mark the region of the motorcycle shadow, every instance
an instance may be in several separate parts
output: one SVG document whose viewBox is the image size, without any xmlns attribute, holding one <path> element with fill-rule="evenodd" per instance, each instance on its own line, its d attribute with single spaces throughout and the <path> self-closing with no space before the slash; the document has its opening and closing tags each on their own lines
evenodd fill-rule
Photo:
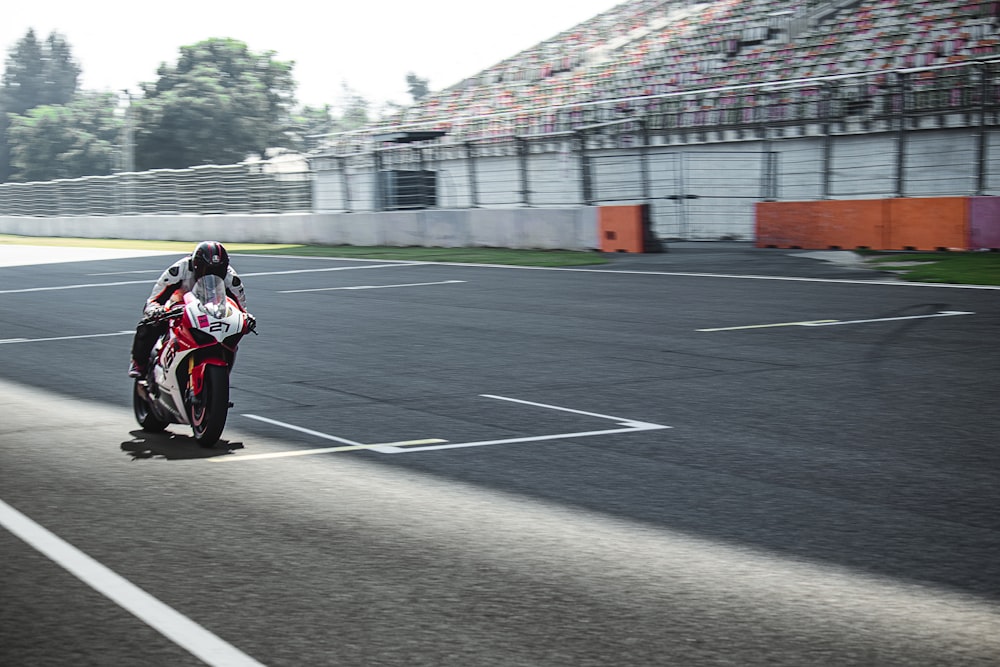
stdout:
<svg viewBox="0 0 1000 667">
<path fill-rule="evenodd" d="M 213 447 L 202 447 L 193 437 L 172 433 L 168 430 L 158 433 L 152 433 L 140 430 L 129 431 L 133 439 L 121 442 L 121 450 L 132 456 L 132 460 L 159 458 L 169 460 L 177 460 L 200 459 L 226 455 L 244 447 L 242 443 L 219 440 Z"/>
</svg>

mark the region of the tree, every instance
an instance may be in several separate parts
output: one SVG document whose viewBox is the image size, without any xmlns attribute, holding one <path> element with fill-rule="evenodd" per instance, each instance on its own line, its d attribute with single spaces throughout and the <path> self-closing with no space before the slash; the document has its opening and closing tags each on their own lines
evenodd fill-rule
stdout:
<svg viewBox="0 0 1000 667">
<path fill-rule="evenodd" d="M 287 134 L 292 140 L 292 147 L 299 151 L 306 151 L 310 149 L 313 141 L 310 137 L 335 132 L 338 126 L 338 122 L 332 115 L 331 106 L 328 104 L 321 107 L 305 106 L 293 112 Z"/>
<path fill-rule="evenodd" d="M 111 173 L 114 168 L 122 120 L 115 116 L 115 99 L 112 93 L 86 93 L 69 104 L 61 106 L 51 105 L 37 106 L 22 115 L 12 115 L 9 131 L 11 150 L 10 160 L 13 171 L 12 180 L 25 181 L 40 181 Z"/>
<path fill-rule="evenodd" d="M 80 68 L 73 59 L 70 46 L 60 34 L 52 32 L 44 43 L 39 42 L 33 29 L 29 29 L 25 35 L 8 53 L 7 64 L 0 85 L 0 183 L 10 177 L 10 147 L 6 131 L 10 124 L 9 115 L 21 115 L 38 106 L 64 104 L 72 100 L 77 91 Z"/>
<path fill-rule="evenodd" d="M 412 72 L 406 74 L 406 80 L 408 92 L 413 99 L 413 103 L 418 103 L 429 94 L 429 79 L 418 77 Z"/>
<path fill-rule="evenodd" d="M 370 102 L 362 96 L 345 82 L 341 82 L 341 93 L 337 102 L 341 112 L 335 131 L 346 131 L 359 129 L 369 124 L 369 112 Z"/>
<path fill-rule="evenodd" d="M 293 143 L 287 132 L 294 99 L 295 83 L 291 73 L 295 63 L 274 60 L 274 51 L 258 53 L 250 51 L 245 43 L 231 39 L 211 39 L 180 48 L 180 56 L 175 66 L 160 65 L 157 82 L 143 84 L 144 99 L 137 104 L 136 149 L 136 167 L 140 170 L 159 168 L 181 168 L 201 164 L 225 164 L 239 162 L 251 154 L 264 156 L 268 148 L 287 147 Z"/>
</svg>

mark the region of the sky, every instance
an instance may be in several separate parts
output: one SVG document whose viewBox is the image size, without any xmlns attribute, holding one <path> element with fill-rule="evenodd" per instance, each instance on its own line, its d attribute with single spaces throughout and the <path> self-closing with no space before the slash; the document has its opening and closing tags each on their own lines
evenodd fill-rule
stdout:
<svg viewBox="0 0 1000 667">
<path fill-rule="evenodd" d="M 277 60 L 294 61 L 298 102 L 314 106 L 338 104 L 343 82 L 369 100 L 375 109 L 387 101 L 410 103 L 405 80 L 408 71 L 428 80 L 431 90 L 443 89 L 618 4 L 623 0 L 497 0 L 491 4 L 470 0 L 373 1 L 367 0 L 337 1 L 181 0 L 153 3 L 113 0 L 4 0 L 0 15 L 0 54 L 5 62 L 9 52 L 31 27 L 42 41 L 54 30 L 64 36 L 82 70 L 80 84 L 84 90 L 138 91 L 141 81 L 154 81 L 160 63 L 176 64 L 180 47 L 211 38 L 232 38 L 245 42 L 253 52 L 274 51 Z"/>
</svg>

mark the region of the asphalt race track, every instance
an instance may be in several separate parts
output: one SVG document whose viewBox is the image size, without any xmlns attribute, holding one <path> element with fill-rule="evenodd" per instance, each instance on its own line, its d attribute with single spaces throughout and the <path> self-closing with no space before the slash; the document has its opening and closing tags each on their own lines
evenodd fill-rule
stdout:
<svg viewBox="0 0 1000 667">
<path fill-rule="evenodd" d="M 147 435 L 133 421 L 127 366 L 131 332 L 153 281 L 175 255 L 64 257 L 37 266 L 21 248 L 0 270 L 0 665 L 93 665 L 602 666 L 805 665 L 994 666 L 1000 663 L 1000 390 L 1000 290 L 903 284 L 867 270 L 782 251 L 729 245 L 678 244 L 662 255 L 624 255 L 593 269 L 558 270 L 235 255 L 261 335 L 244 340 L 232 378 L 234 407 L 219 446 L 199 449 L 183 425 Z"/>
</svg>

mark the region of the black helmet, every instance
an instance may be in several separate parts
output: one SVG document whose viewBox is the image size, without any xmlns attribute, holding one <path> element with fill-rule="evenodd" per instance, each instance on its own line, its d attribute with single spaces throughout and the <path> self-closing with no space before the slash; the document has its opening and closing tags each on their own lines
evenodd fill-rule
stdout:
<svg viewBox="0 0 1000 667">
<path fill-rule="evenodd" d="M 193 270 L 195 280 L 208 274 L 213 274 L 222 278 L 226 278 L 229 263 L 228 253 L 221 243 L 213 241 L 203 241 L 197 245 L 191 256 L 191 266 Z"/>
</svg>

